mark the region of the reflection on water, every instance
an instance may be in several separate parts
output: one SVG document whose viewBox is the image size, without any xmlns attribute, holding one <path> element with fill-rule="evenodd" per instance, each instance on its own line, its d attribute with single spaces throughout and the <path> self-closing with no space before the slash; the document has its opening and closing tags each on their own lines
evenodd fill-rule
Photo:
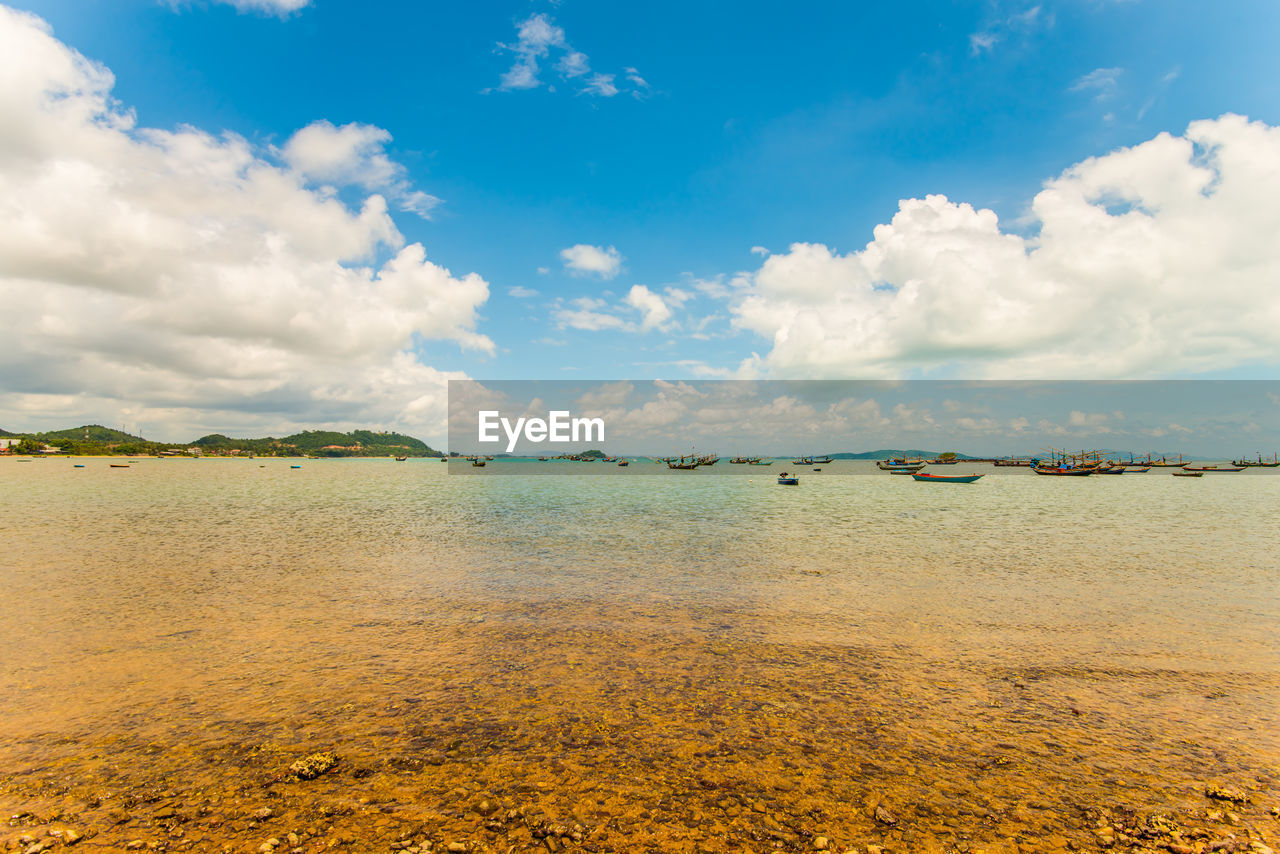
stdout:
<svg viewBox="0 0 1280 854">
<path fill-rule="evenodd" d="M 772 477 L 452 478 L 435 462 L 349 461 L 144 460 L 126 469 L 56 460 L 0 462 L 5 511 L 0 524 L 0 800 L 12 816 L 7 839 L 22 848 L 87 835 L 78 845 L 119 850 L 131 842 L 174 850 L 326 850 L 465 850 L 846 851 L 1031 851 L 1130 847 L 1196 851 L 1275 838 L 1280 736 L 1276 625 L 1280 610 L 1280 478 L 1253 472 L 1193 480 L 1149 475 L 1078 479 L 992 476 L 968 487 L 916 483 L 905 477 L 805 477 L 799 489 L 778 489 Z M 323 750 L 340 757 L 336 768 L 310 781 L 290 777 L 292 762 Z"/>
</svg>

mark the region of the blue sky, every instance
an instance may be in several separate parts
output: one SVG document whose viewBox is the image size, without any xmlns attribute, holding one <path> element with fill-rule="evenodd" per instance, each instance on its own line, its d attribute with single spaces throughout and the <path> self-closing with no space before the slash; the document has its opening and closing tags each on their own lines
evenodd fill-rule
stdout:
<svg viewBox="0 0 1280 854">
<path fill-rule="evenodd" d="M 438 434 L 443 411 L 435 397 L 380 378 L 430 368 L 414 381 L 438 387 L 446 373 L 482 378 L 885 377 L 1151 378 L 1275 376 L 1276 251 L 1235 223 L 1266 223 L 1277 147 L 1280 9 L 1274 3 L 1108 2 L 849 4 L 522 2 L 476 4 L 81 0 L 9 5 L 42 18 L 56 43 L 110 70 L 109 110 L 134 117 L 124 136 L 141 144 L 150 130 L 237 136 L 255 161 L 356 214 L 374 193 L 385 199 L 395 238 L 368 232 L 369 251 L 327 260 L 299 249 L 290 262 L 382 269 L 404 247 L 420 243 L 435 292 L 414 307 L 410 293 L 369 308 L 377 323 L 331 328 L 272 305 L 235 328 L 190 330 L 134 293 L 109 292 L 97 310 L 146 320 L 127 346 L 68 334 L 52 343 L 31 333 L 47 315 L 26 317 L 24 352 L 1 367 L 30 378 L 2 387 L 0 425 L 13 430 L 71 419 L 143 422 L 169 433 L 204 426 L 242 433 L 308 423 L 379 424 Z M 253 214 L 218 203 L 196 212 L 130 184 L 119 194 L 144 221 L 238 222 Z M 248 369 L 178 371 L 168 348 L 202 349 L 275 366 L 277 385 Z M 15 293 L 47 287 L 102 296 L 102 288 L 58 271 L 32 275 L 12 254 L 0 276 Z M 157 272 L 165 293 L 211 293 L 227 270 Z M 1181 282 L 1186 235 L 1227 236 L 1197 253 L 1206 266 Z M 85 224 L 30 208 L 49 231 L 80 242 Z M 209 171 L 166 150 L 146 154 L 185 180 Z M 312 366 L 327 358 L 358 366 L 339 391 Z M 340 158 L 323 160 L 347 125 L 364 141 Z M 335 298 L 323 285 L 300 285 L 279 301 Z M 1106 234 L 1125 234 L 1090 263 L 1075 263 Z M 86 363 L 123 366 L 77 388 Z M 457 296 L 454 282 L 472 275 L 487 287 Z M 433 326 L 435 299 L 448 302 L 449 322 Z M 275 278 L 243 286 L 267 297 Z M 383 345 L 322 346 L 344 337 Z M 319 123 L 307 149 L 294 135 Z M 43 163 L 67 162 L 68 154 L 48 149 Z M 1252 187 L 1252 195 L 1217 193 L 1217 187 Z M 1037 197 L 1056 178 L 1067 192 Z M 34 39 L 28 17 L 15 38 Z"/>
</svg>

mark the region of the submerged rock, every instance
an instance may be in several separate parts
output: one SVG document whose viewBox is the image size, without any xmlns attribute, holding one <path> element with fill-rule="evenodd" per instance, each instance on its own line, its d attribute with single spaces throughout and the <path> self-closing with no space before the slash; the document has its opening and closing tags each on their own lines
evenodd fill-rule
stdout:
<svg viewBox="0 0 1280 854">
<path fill-rule="evenodd" d="M 1222 800 L 1238 803 L 1245 803 L 1248 799 L 1246 794 L 1238 790 L 1226 787 L 1222 787 L 1212 784 L 1208 784 L 1205 788 L 1205 795 L 1211 799 Z"/>
<path fill-rule="evenodd" d="M 289 771 L 292 776 L 299 780 L 308 780 L 316 778 L 330 770 L 338 764 L 338 758 L 331 752 L 327 751 L 313 754 L 295 762 L 290 766 Z"/>
</svg>

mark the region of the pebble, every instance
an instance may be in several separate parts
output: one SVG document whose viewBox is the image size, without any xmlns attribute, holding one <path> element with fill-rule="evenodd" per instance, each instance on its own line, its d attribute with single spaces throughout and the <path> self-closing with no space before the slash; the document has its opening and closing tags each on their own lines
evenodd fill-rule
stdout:
<svg viewBox="0 0 1280 854">
<path fill-rule="evenodd" d="M 828 838 L 824 836 L 818 836 L 813 841 L 813 848 L 816 850 L 825 850 L 829 848 L 830 842 Z"/>
</svg>

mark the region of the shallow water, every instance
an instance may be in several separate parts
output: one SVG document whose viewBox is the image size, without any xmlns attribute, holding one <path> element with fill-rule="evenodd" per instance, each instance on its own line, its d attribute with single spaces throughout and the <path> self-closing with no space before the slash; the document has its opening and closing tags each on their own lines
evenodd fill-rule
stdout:
<svg viewBox="0 0 1280 854">
<path fill-rule="evenodd" d="M 0 460 L 0 632 L 0 800 L 12 815 L 9 840 L 67 828 L 89 836 L 78 845 L 119 849 L 130 841 L 175 850 L 255 850 L 274 837 L 281 851 L 467 845 L 469 850 L 813 850 L 823 836 L 834 850 L 947 851 L 1088 849 L 1275 840 L 1279 749 L 1280 477 L 1267 470 L 1183 480 L 1162 472 L 1065 480 L 996 471 L 972 486 L 925 484 L 882 474 L 804 474 L 800 488 L 777 488 L 771 472 L 745 477 L 451 477 L 437 461 L 345 460 L 140 460 L 127 469 L 55 460 Z M 331 750 L 340 763 L 313 781 L 287 779 L 292 761 Z M 1206 798 L 1206 784 L 1240 790 L 1246 803 Z"/>
</svg>

